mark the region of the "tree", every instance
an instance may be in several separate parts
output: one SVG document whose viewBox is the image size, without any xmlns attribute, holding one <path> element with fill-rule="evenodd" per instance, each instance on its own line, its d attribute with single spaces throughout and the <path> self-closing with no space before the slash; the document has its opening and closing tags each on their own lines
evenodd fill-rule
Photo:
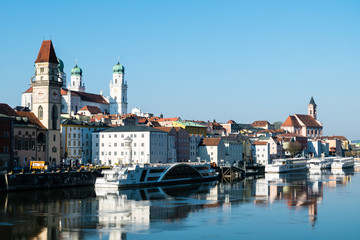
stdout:
<svg viewBox="0 0 360 240">
<path fill-rule="evenodd" d="M 282 124 L 284 123 L 280 121 L 277 121 L 272 124 L 275 126 L 275 129 L 280 129 Z"/>
<path fill-rule="evenodd" d="M 300 142 L 294 141 L 296 142 L 290 142 L 288 147 L 287 151 L 290 153 L 291 157 L 295 157 L 295 155 L 298 155 L 296 154 L 301 153 L 301 149 L 302 150 Z"/>
</svg>

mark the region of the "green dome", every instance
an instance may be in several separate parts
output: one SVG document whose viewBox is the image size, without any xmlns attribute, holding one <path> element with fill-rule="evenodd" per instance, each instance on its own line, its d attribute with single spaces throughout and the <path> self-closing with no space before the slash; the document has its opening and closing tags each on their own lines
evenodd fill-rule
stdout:
<svg viewBox="0 0 360 240">
<path fill-rule="evenodd" d="M 82 72 L 81 68 L 80 68 L 76 65 L 73 69 L 72 67 L 71 74 L 71 75 L 80 76 L 82 76 Z"/>
<path fill-rule="evenodd" d="M 64 64 L 62 60 L 58 58 L 57 59 L 59 63 L 58 66 L 58 72 L 63 73 L 64 71 L 63 72 L 64 68 Z"/>
<path fill-rule="evenodd" d="M 118 62 L 113 68 L 113 73 L 124 73 L 124 69 L 125 70 L 123 66 Z"/>
</svg>

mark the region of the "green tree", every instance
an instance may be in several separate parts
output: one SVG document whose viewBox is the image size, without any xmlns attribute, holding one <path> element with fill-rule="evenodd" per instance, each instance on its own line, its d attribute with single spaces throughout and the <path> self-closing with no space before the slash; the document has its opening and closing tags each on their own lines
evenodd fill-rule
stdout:
<svg viewBox="0 0 360 240">
<path fill-rule="evenodd" d="M 294 156 L 302 152 L 300 151 L 302 150 L 300 142 L 294 141 L 296 142 L 290 142 L 288 148 L 289 149 L 285 149 L 290 153 L 291 157 L 296 157 Z"/>
<path fill-rule="evenodd" d="M 275 126 L 275 129 L 280 129 L 282 124 L 284 123 L 280 121 L 277 121 L 272 124 Z"/>
</svg>

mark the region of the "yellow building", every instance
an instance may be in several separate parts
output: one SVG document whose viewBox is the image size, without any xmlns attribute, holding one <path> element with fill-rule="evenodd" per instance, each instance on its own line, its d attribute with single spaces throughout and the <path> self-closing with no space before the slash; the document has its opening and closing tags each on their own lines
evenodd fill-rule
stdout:
<svg viewBox="0 0 360 240">
<path fill-rule="evenodd" d="M 180 127 L 187 130 L 189 134 L 197 134 L 206 136 L 207 134 L 207 127 L 193 122 L 173 121 L 173 127 Z"/>
</svg>

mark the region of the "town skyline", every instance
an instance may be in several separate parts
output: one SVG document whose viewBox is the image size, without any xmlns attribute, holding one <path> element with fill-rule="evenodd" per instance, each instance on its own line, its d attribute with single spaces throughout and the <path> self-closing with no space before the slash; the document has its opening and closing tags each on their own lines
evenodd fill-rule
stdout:
<svg viewBox="0 0 360 240">
<path fill-rule="evenodd" d="M 33 62 L 43 39 L 52 39 L 58 57 L 64 61 L 66 75 L 75 66 L 76 58 L 84 74 L 83 80 L 89 92 L 98 93 L 103 90 L 105 96 L 109 96 L 109 85 L 112 75 L 112 69 L 120 57 L 120 63 L 125 66 L 125 78 L 129 86 L 129 113 L 133 107 L 139 107 L 144 111 L 167 117 L 181 117 L 185 119 L 224 122 L 232 119 L 240 123 L 251 123 L 256 120 L 283 121 L 291 114 L 307 114 L 307 105 L 312 95 L 318 107 L 318 120 L 324 124 L 324 135 L 343 135 L 352 140 L 360 139 L 360 131 L 355 128 L 359 114 L 355 112 L 359 102 L 357 94 L 360 73 L 358 67 L 359 48 L 356 43 L 360 35 L 354 24 L 359 18 L 356 13 L 360 5 L 354 2 L 321 4 L 308 1 L 296 5 L 279 1 L 273 6 L 264 2 L 260 4 L 229 2 L 222 4 L 211 1 L 207 6 L 203 0 L 195 3 L 187 2 L 183 4 L 177 1 L 168 3 L 162 1 L 152 4 L 141 1 L 135 4 L 123 0 L 122 4 L 115 2 L 102 5 L 92 4 L 84 6 L 73 4 L 84 8 L 80 13 L 67 6 L 48 5 L 48 9 L 39 3 L 24 3 L 17 14 L 13 15 L 14 3 L 2 4 L 3 31 L 8 33 L 2 40 L 2 56 L 0 60 L 0 69 L 3 74 L 3 93 L 0 101 L 14 107 L 20 105 L 21 95 L 28 87 L 34 71 Z M 62 24 L 44 22 L 40 24 L 30 17 L 30 12 L 42 10 L 48 20 L 51 15 L 50 8 L 57 6 L 60 13 L 78 14 L 75 22 L 67 18 L 56 18 Z M 121 6 L 125 14 L 119 16 L 114 9 Z M 97 11 L 104 18 L 92 19 Z M 96 26 L 97 34 L 91 33 L 92 26 Z M 314 11 L 318 7 L 323 7 L 323 11 Z M 187 15 L 178 13 L 188 10 Z M 117 25 L 116 19 L 124 24 Z M 115 30 L 121 28 L 121 34 Z M 290 6 L 289 12 L 284 11 Z"/>
</svg>

